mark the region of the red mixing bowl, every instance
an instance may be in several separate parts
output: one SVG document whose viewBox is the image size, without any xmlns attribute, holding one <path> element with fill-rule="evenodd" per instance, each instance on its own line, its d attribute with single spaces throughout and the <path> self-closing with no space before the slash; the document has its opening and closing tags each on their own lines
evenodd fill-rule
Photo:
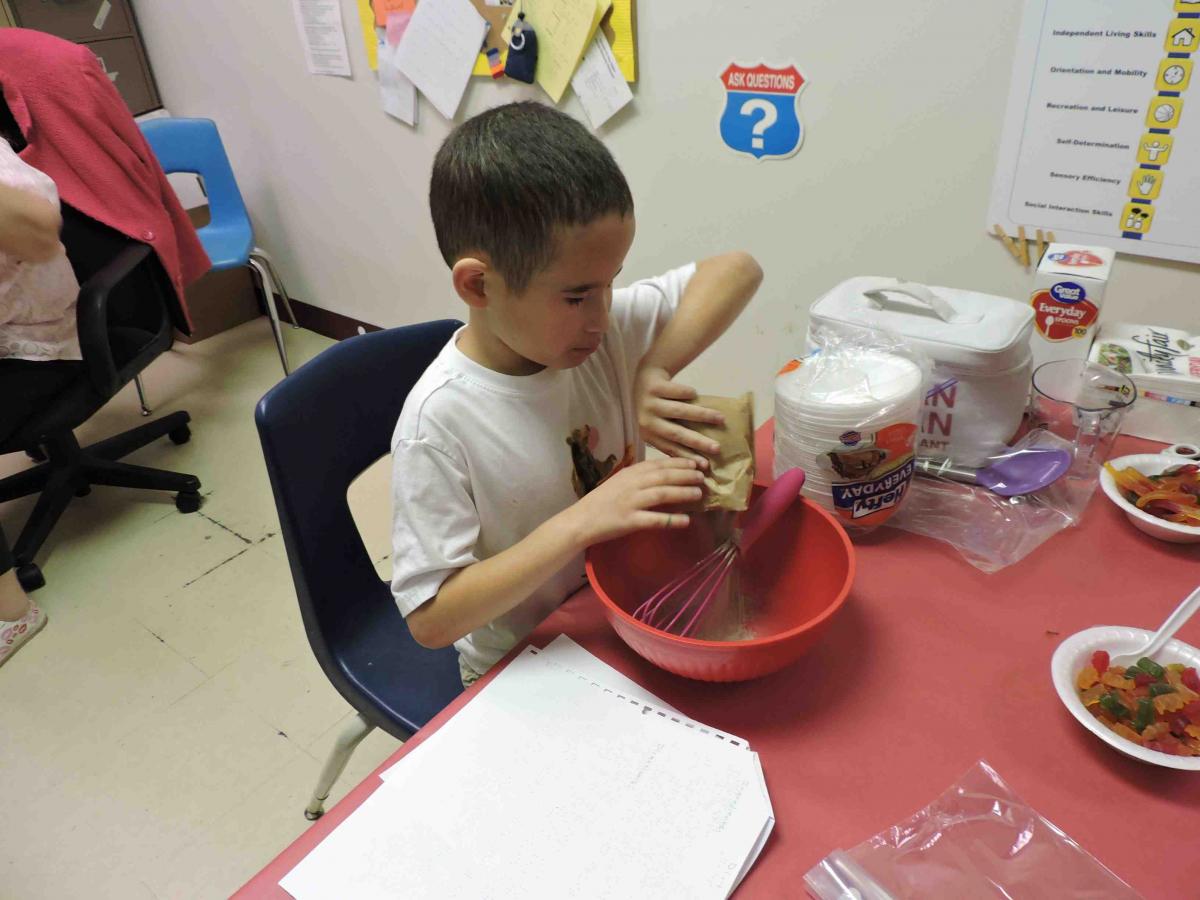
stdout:
<svg viewBox="0 0 1200 900">
<path fill-rule="evenodd" d="M 706 529 L 642 531 L 591 548 L 587 551 L 586 568 L 589 581 L 601 600 L 607 619 L 625 643 L 641 656 L 665 670 L 689 678 L 707 681 L 743 681 L 769 674 L 796 661 L 817 642 L 848 595 L 855 572 L 855 551 L 844 529 L 830 513 L 801 496 L 740 560 L 742 582 L 758 604 L 749 628 L 756 637 L 742 641 L 717 641 L 681 637 L 660 631 L 634 619 L 631 613 L 646 599 L 684 571 L 713 546 Z"/>
</svg>

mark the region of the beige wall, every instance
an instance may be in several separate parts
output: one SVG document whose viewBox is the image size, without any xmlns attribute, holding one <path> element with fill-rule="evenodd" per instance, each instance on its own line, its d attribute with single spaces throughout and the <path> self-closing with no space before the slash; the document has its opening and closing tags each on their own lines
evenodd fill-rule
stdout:
<svg viewBox="0 0 1200 900">
<path fill-rule="evenodd" d="M 639 4 L 641 78 L 633 108 L 622 113 L 603 134 L 630 179 L 638 208 L 639 232 L 625 271 L 633 278 L 724 249 L 745 247 L 760 259 L 768 276 L 750 312 L 688 375 L 701 389 L 730 393 L 753 387 L 765 413 L 774 366 L 798 347 L 810 301 L 836 282 L 856 274 L 883 274 L 1022 297 L 1031 280 L 985 232 L 984 220 L 1019 19 L 1017 0 L 987 3 L 952 0 L 809 0 L 805 3 L 644 0 Z M 289 0 L 139 0 L 137 10 L 164 102 L 176 115 L 212 116 L 222 130 L 263 245 L 275 254 L 292 291 L 304 300 L 383 326 L 461 314 L 435 247 L 424 199 L 431 156 L 450 126 L 425 102 L 416 132 L 381 113 L 350 0 L 342 2 L 351 45 L 354 80 L 307 76 Z M 724 98 L 718 74 L 730 60 L 796 63 L 809 80 L 799 104 L 807 133 L 803 149 L 790 161 L 756 163 L 725 150 L 715 131 Z M 1200 268 L 1121 257 L 1106 300 L 1105 316 L 1200 329 Z M 474 80 L 461 115 L 534 93 L 531 88 Z M 581 116 L 573 99 L 563 108 Z"/>
</svg>

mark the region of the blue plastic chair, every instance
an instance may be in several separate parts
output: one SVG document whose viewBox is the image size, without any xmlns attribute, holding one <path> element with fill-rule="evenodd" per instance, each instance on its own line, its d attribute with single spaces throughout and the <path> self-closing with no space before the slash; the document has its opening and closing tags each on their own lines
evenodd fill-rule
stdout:
<svg viewBox="0 0 1200 900">
<path fill-rule="evenodd" d="M 293 327 L 298 327 L 290 302 L 290 297 L 269 255 L 255 244 L 251 222 L 227 155 L 215 123 L 207 118 L 168 118 L 145 120 L 138 124 L 165 173 L 192 173 L 202 178 L 211 215 L 211 222 L 198 230 L 198 235 L 216 271 L 248 265 L 256 275 L 263 293 L 285 375 L 291 373 L 274 296 L 278 291 Z"/>
<path fill-rule="evenodd" d="M 379 578 L 353 520 L 347 501 L 347 488 L 365 469 L 390 452 L 390 439 L 408 392 L 462 323 L 446 320 L 358 335 L 329 348 L 271 389 L 258 404 L 255 416 L 306 633 L 317 660 L 334 686 L 360 715 L 340 737 L 324 769 L 306 813 L 311 820 L 323 814 L 323 803 L 358 742 L 376 726 L 404 740 L 425 724 L 463 690 L 454 648 L 432 651 L 415 643 L 387 585 Z"/>
</svg>

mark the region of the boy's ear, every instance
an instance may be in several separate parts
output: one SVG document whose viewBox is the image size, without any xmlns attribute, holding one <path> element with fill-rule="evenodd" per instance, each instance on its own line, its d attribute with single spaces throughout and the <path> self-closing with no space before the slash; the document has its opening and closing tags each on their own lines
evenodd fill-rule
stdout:
<svg viewBox="0 0 1200 900">
<path fill-rule="evenodd" d="M 460 298 L 472 308 L 482 309 L 487 307 L 488 301 L 486 286 L 486 276 L 490 269 L 486 262 L 474 257 L 465 257 L 458 260 L 452 268 L 452 279 L 453 285 Z"/>
</svg>

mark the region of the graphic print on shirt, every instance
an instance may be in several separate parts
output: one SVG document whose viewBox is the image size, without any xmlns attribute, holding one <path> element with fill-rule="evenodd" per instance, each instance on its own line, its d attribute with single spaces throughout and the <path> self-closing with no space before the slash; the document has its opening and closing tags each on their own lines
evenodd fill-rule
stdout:
<svg viewBox="0 0 1200 900">
<path fill-rule="evenodd" d="M 614 472 L 633 462 L 633 447 L 627 444 L 621 461 L 613 453 L 601 462 L 594 454 L 600 439 L 599 430 L 590 425 L 585 424 L 580 428 L 573 429 L 566 442 L 570 447 L 573 465 L 572 476 L 572 484 L 577 497 L 581 498 L 591 491 Z"/>
</svg>

